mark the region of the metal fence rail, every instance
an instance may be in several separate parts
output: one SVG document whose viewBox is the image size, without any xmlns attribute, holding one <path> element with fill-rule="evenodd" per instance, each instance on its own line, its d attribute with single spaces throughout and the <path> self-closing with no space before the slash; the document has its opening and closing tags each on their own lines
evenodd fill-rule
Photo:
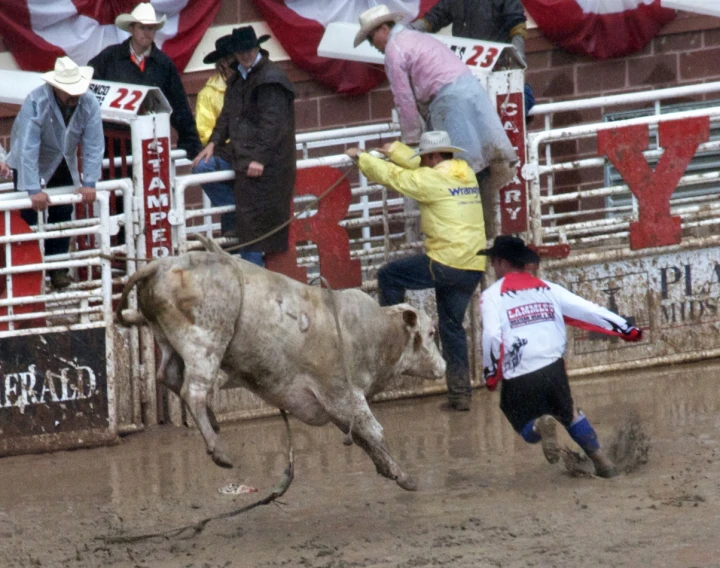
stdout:
<svg viewBox="0 0 720 568">
<path fill-rule="evenodd" d="M 416 207 L 408 207 L 408 199 L 378 184 L 371 184 L 358 172 L 357 181 L 352 183 L 352 201 L 346 218 L 339 224 L 351 232 L 351 258 L 362 260 L 364 289 L 373 289 L 376 270 L 387 260 L 405 254 L 410 250 L 419 250 L 422 246 L 418 229 L 408 234 L 408 224 L 416 225 L 420 215 Z M 177 247 L 178 253 L 198 247 L 191 239 L 194 232 L 216 237 L 223 244 L 236 244 L 236 241 L 222 238 L 218 232 L 220 228 L 217 216 L 234 210 L 233 206 L 213 207 L 204 193 L 200 208 L 189 208 L 186 193 L 192 188 L 205 183 L 234 180 L 234 171 L 217 172 L 176 176 L 173 202 Z M 322 153 L 323 149 L 355 146 L 371 149 L 399 137 L 396 122 L 374 125 L 300 134 L 296 137 L 298 151 L 305 157 L 296 163 L 299 170 L 323 166 L 328 166 L 342 169 L 354 166 L 351 160 L 343 154 L 337 154 L 309 157 L 314 153 Z M 319 274 L 317 248 L 311 243 L 298 245 L 298 265 L 307 268 L 309 281 Z M 309 195 L 295 198 L 295 212 L 305 211 L 301 217 L 309 217 L 317 213 L 317 206 Z"/>
<path fill-rule="evenodd" d="M 564 161 L 547 159 L 549 149 L 554 144 L 577 140 L 594 140 L 600 132 L 645 124 L 652 130 L 664 123 L 686 119 L 708 117 L 711 125 L 720 124 L 720 106 L 692 111 L 665 114 L 614 122 L 604 122 L 536 132 L 529 135 L 528 162 L 522 173 L 529 183 L 530 220 L 530 236 L 534 244 L 541 245 L 564 243 L 575 249 L 627 245 L 627 230 L 630 223 L 638 220 L 638 203 L 627 184 L 605 187 L 601 181 L 594 187 L 561 193 L 554 191 L 553 174 L 571 171 L 580 177 L 583 173 L 607 164 L 606 158 L 592 158 Z M 670 200 L 671 213 L 682 217 L 685 234 L 690 237 L 694 228 L 720 225 L 720 209 L 716 203 L 720 188 L 719 184 L 699 195 L 689 196 L 676 192 Z M 678 184 L 678 188 L 688 188 L 720 180 L 719 171 L 700 174 L 685 173 Z M 720 143 L 714 141 L 701 144 L 698 148 L 699 153 L 720 149 Z M 650 163 L 662 156 L 663 150 L 652 150 L 642 153 Z M 610 196 L 626 197 L 629 205 L 607 202 Z"/>
</svg>

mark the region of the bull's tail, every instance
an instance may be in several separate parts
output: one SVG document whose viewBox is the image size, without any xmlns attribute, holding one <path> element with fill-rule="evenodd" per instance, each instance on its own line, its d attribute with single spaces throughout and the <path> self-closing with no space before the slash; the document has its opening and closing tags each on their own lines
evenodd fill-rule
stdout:
<svg viewBox="0 0 720 568">
<path fill-rule="evenodd" d="M 146 279 L 154 275 L 158 267 L 158 262 L 151 262 L 134 273 L 128 280 L 123 290 L 116 312 L 116 319 L 119 324 L 128 327 L 145 322 L 144 318 L 139 314 L 127 317 L 122 314 L 127 306 L 127 299 L 132 289 L 137 283 Z"/>
<path fill-rule="evenodd" d="M 213 239 L 199 233 L 198 232 L 195 236 L 196 239 L 200 241 L 200 242 L 208 252 L 224 255 L 231 256 L 226 251 L 222 249 L 218 243 Z"/>
</svg>

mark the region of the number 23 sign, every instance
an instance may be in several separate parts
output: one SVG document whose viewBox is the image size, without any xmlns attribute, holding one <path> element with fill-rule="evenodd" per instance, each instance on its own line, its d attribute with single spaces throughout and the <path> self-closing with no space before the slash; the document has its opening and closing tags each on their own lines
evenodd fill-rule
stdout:
<svg viewBox="0 0 720 568">
<path fill-rule="evenodd" d="M 479 67 L 487 69 L 491 69 L 495 64 L 501 52 L 501 48 L 476 44 L 468 46 L 449 45 L 450 49 L 467 65 L 473 67 Z"/>
</svg>

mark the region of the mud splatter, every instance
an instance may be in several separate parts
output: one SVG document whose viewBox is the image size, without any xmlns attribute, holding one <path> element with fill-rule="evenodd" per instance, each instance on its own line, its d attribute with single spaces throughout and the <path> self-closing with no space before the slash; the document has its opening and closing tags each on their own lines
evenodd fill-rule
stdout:
<svg viewBox="0 0 720 568">
<path fill-rule="evenodd" d="M 579 477 L 583 476 L 592 477 L 594 474 L 594 466 L 588 457 L 584 454 L 566 447 L 564 448 L 560 448 L 561 455 L 567 472 L 572 476 Z"/>
<path fill-rule="evenodd" d="M 625 421 L 607 445 L 608 456 L 613 461 L 619 472 L 630 473 L 648 462 L 648 458 L 651 445 L 650 440 L 643 428 L 639 415 L 631 415 Z"/>
<path fill-rule="evenodd" d="M 604 444 L 608 456 L 616 466 L 619 472 L 628 474 L 634 471 L 640 466 L 647 463 L 650 447 L 650 439 L 644 431 L 639 415 L 634 414 L 627 417 L 612 437 L 608 443 Z M 561 449 L 561 453 L 566 470 L 572 476 L 593 476 L 595 472 L 594 467 L 590 459 L 584 454 L 566 447 Z"/>
</svg>

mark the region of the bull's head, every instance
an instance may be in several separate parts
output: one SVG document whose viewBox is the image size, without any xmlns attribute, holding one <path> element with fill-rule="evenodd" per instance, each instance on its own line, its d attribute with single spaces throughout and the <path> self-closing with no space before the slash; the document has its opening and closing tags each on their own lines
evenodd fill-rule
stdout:
<svg viewBox="0 0 720 568">
<path fill-rule="evenodd" d="M 396 307 L 401 313 L 406 332 L 406 341 L 400 363 L 400 372 L 411 375 L 428 378 L 441 378 L 445 375 L 446 364 L 438 348 L 437 331 L 430 317 L 425 313 L 407 304 L 402 304 Z"/>
</svg>

